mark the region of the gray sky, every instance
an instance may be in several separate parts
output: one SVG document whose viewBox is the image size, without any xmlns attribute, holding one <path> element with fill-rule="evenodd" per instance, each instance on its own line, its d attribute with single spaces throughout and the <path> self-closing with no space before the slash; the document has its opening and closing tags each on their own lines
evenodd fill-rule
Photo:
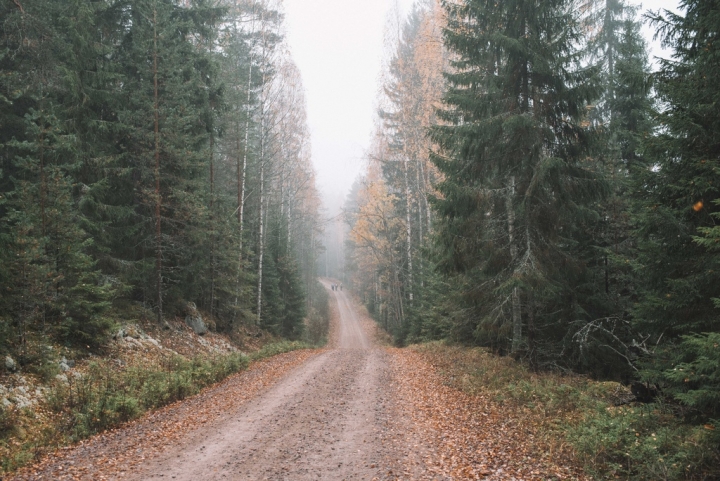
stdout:
<svg viewBox="0 0 720 481">
<path fill-rule="evenodd" d="M 335 211 L 364 165 L 362 158 L 369 145 L 375 117 L 376 97 L 383 54 L 383 34 L 385 25 L 394 0 L 284 0 L 288 41 L 293 57 L 301 72 L 306 92 L 308 120 L 311 133 L 313 160 L 317 173 L 318 185 L 331 212 Z M 644 0 L 642 10 L 663 8 L 676 9 L 677 0 Z M 414 0 L 398 0 L 401 11 L 408 11 Z M 644 32 L 648 37 L 652 35 L 651 29 L 646 27 Z M 652 54 L 662 54 L 655 45 Z"/>
</svg>

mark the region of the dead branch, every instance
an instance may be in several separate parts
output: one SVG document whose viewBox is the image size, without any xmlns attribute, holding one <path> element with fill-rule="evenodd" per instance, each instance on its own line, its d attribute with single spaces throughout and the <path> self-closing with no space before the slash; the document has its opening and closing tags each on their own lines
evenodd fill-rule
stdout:
<svg viewBox="0 0 720 481">
<path fill-rule="evenodd" d="M 13 0 L 14 3 L 18 8 L 21 14 L 25 14 L 24 9 L 19 0 Z"/>
</svg>

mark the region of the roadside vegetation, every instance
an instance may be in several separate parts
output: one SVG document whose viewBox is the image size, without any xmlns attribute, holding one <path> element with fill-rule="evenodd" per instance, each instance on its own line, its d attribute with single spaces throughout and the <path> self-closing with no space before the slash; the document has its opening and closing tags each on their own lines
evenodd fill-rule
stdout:
<svg viewBox="0 0 720 481">
<path fill-rule="evenodd" d="M 299 340 L 285 340 L 255 326 L 240 327 L 230 336 L 210 330 L 201 337 L 180 318 L 168 320 L 167 328 L 160 328 L 145 316 L 145 321 L 119 320 L 115 322 L 115 335 L 106 338 L 94 352 L 50 343 L 41 336 L 28 336 L 23 356 L 18 356 L 12 373 L 7 367 L 0 374 L 0 473 L 11 473 L 60 447 L 67 446 L 140 417 L 150 411 L 197 394 L 204 389 L 248 368 L 251 363 L 292 351 L 322 347 L 327 341 L 329 322 L 328 294 L 317 282 L 315 307 L 310 308 Z M 136 309 L 123 311 L 130 318 L 149 313 Z M 205 314 L 205 322 L 213 328 L 215 321 Z"/>
<path fill-rule="evenodd" d="M 516 407 L 514 411 L 517 423 L 532 426 L 544 444 L 558 446 L 570 444 L 587 474 L 597 479 L 654 480 L 707 480 L 720 478 L 720 453 L 717 448 L 720 433 L 714 424 L 700 425 L 684 422 L 692 412 L 681 412 L 683 407 L 662 402 L 639 403 L 628 387 L 616 382 L 594 381 L 585 376 L 534 371 L 509 357 L 501 357 L 483 348 L 452 345 L 445 342 L 433 342 L 409 346 L 438 370 L 447 384 L 470 395 L 490 397 L 499 403 L 508 403 Z"/>
<path fill-rule="evenodd" d="M 75 369 L 64 374 L 58 372 L 46 383 L 33 383 L 43 394 L 30 405 L 20 408 L 15 405 L 0 406 L 0 472 L 11 472 L 57 448 L 69 445 L 137 418 L 149 411 L 195 395 L 205 388 L 247 368 L 252 362 L 296 350 L 316 347 L 302 341 L 279 340 L 271 342 L 248 354 L 239 351 L 223 352 L 204 352 L 188 357 L 166 350 L 160 351 L 149 348 L 130 357 L 94 357 L 85 361 Z"/>
</svg>

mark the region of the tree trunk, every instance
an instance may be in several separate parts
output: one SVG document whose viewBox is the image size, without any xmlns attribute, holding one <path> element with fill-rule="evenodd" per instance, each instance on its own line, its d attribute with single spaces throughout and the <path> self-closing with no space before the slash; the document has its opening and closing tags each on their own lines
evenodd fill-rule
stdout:
<svg viewBox="0 0 720 481">
<path fill-rule="evenodd" d="M 418 184 L 419 195 L 421 196 L 426 218 L 427 226 L 426 232 L 429 234 L 431 229 L 431 210 L 428 201 L 427 194 L 429 183 L 429 178 L 426 178 L 426 173 L 423 160 L 422 160 L 419 155 L 417 160 L 419 177 Z M 421 245 L 423 244 L 421 235 Z"/>
<path fill-rule="evenodd" d="M 263 94 L 261 91 L 260 112 L 260 153 L 259 210 L 259 235 L 258 258 L 258 276 L 257 299 L 257 320 L 260 324 L 262 313 L 262 283 L 264 252 L 265 230 L 264 203 L 265 191 L 264 192 L 265 168 L 265 134 L 264 130 L 265 124 L 265 108 Z M 262 87 L 264 90 L 265 80 L 265 76 L 263 72 L 263 78 Z"/>
<path fill-rule="evenodd" d="M 162 238 L 161 223 L 161 205 L 162 201 L 160 189 L 160 144 L 159 121 L 159 101 L 158 78 L 157 17 L 157 9 L 153 10 L 154 40 L 153 63 L 154 85 L 154 110 L 155 168 L 154 172 L 155 180 L 155 198 L 156 202 L 155 209 L 156 264 L 157 302 L 158 305 L 157 318 L 158 325 L 162 323 L 163 316 L 162 309 L 163 308 L 162 301 L 162 247 L 161 242 Z"/>
<path fill-rule="evenodd" d="M 506 199 L 506 204 L 508 228 L 508 237 L 513 274 L 515 275 L 516 264 L 518 255 L 517 247 L 515 243 L 515 215 L 513 203 L 515 192 L 515 177 L 511 176 L 511 184 Z M 522 338 L 522 322 L 519 289 L 514 287 L 511 295 L 512 309 L 512 326 L 513 330 L 511 351 L 514 353 L 520 349 Z"/>
<path fill-rule="evenodd" d="M 532 369 L 537 371 L 537 358 L 535 350 L 535 320 L 534 297 L 532 289 L 527 289 L 527 304 L 526 308 L 527 314 L 527 331 L 528 355 Z"/>
<path fill-rule="evenodd" d="M 423 205 L 418 200 L 418 230 L 419 248 L 418 263 L 417 261 L 421 288 L 424 288 L 424 279 L 422 250 L 424 246 L 423 217 Z M 419 155 L 417 159 L 418 168 L 416 168 L 416 192 L 419 197 L 425 198 L 424 189 L 421 185 L 421 167 L 422 162 Z"/>
<path fill-rule="evenodd" d="M 214 184 L 215 180 L 214 165 L 214 129 L 211 127 L 210 138 L 210 154 L 209 158 L 210 166 L 210 212 L 209 212 L 211 232 L 211 258 L 210 301 L 210 306 L 209 310 L 212 317 L 213 313 L 215 300 L 214 296 L 215 290 L 215 278 L 216 256 L 216 252 L 217 234 L 216 230 L 215 217 L 213 213 L 214 207 Z"/>
<path fill-rule="evenodd" d="M 403 155 L 403 160 L 405 188 L 406 212 L 406 254 L 408 266 L 408 298 L 411 303 L 413 300 L 413 275 L 412 252 L 412 237 L 411 214 L 411 206 L 410 189 L 408 175 L 408 162 L 407 155 Z"/>
<path fill-rule="evenodd" d="M 260 202 L 259 225 L 259 236 L 258 259 L 258 277 L 257 300 L 257 312 L 258 324 L 261 320 L 262 310 L 262 284 L 264 252 L 265 230 L 264 203 L 264 181 L 265 167 L 264 162 L 262 159 L 262 152 L 261 155 L 260 178 Z"/>
<path fill-rule="evenodd" d="M 242 267 L 243 253 L 244 208 L 246 199 L 245 192 L 249 138 L 251 111 L 251 100 L 252 78 L 253 54 L 251 46 L 249 61 L 246 107 L 246 116 L 242 164 L 240 164 L 240 148 L 239 143 L 240 133 L 238 124 L 236 139 L 237 143 L 236 145 L 237 161 L 236 165 L 237 171 L 238 235 L 238 261 L 236 279 L 235 311 L 234 318 L 236 321 L 238 312 L 239 304 L 240 283 Z M 254 32 L 254 14 L 253 16 L 251 32 Z M 235 4 L 237 9 L 237 1 Z"/>
</svg>

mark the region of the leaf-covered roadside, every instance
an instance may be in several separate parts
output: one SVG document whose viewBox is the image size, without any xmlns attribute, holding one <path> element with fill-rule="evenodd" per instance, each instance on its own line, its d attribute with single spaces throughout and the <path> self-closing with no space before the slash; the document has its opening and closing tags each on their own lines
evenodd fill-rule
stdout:
<svg viewBox="0 0 720 481">
<path fill-rule="evenodd" d="M 398 366 L 409 383 L 404 387 L 418 412 L 417 422 L 429 424 L 438 432 L 441 457 L 439 469 L 459 479 L 581 479 L 684 480 L 718 479 L 720 475 L 720 455 L 717 450 L 718 435 L 714 425 L 695 426 L 684 424 L 668 405 L 632 403 L 633 395 L 619 383 L 593 381 L 581 376 L 562 376 L 550 373 L 535 373 L 510 358 L 494 356 L 483 349 L 453 346 L 443 343 L 428 343 L 397 351 Z"/>
<path fill-rule="evenodd" d="M 428 440 L 437 450 L 436 455 L 426 457 L 427 470 L 444 479 L 513 480 L 585 480 L 590 478 L 583 473 L 568 447 L 551 441 L 543 434 L 537 413 L 497 397 L 491 389 L 467 389 L 467 373 L 462 371 L 471 365 L 462 356 L 467 352 L 437 344 L 410 347 L 410 349 L 392 349 L 400 395 L 412 416 L 416 430 L 434 438 Z"/>
<path fill-rule="evenodd" d="M 88 363 L 85 369 L 76 376 L 68 376 L 67 382 L 57 380 L 51 384 L 44 401 L 36 409 L 21 411 L 16 409 L 0 411 L 0 453 L 3 461 L 0 467 L 3 472 L 11 472 L 56 449 L 82 440 L 140 417 L 149 411 L 190 397 L 236 373 L 246 370 L 250 363 L 297 350 L 308 352 L 309 345 L 301 342 L 284 341 L 267 345 L 249 355 L 240 352 L 200 354 L 187 358 L 177 354 L 162 356 L 138 356 L 125 366 L 119 367 L 115 359 L 101 358 Z"/>
</svg>

